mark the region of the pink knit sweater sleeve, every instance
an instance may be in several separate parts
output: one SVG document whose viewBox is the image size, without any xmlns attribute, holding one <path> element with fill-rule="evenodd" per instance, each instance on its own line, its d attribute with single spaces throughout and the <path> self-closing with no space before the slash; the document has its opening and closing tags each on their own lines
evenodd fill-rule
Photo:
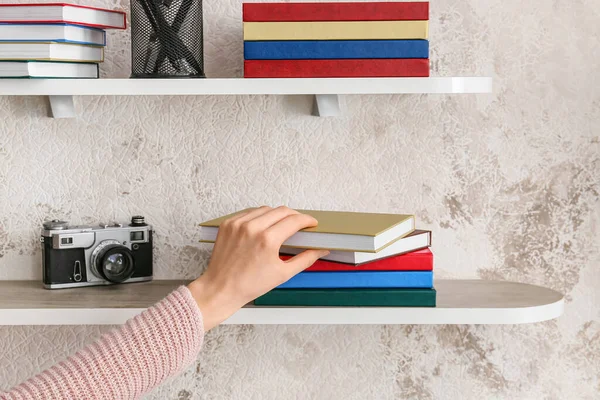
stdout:
<svg viewBox="0 0 600 400">
<path fill-rule="evenodd" d="M 136 399 L 193 362 L 201 348 L 204 334 L 202 315 L 189 290 L 182 286 L 157 304 L 127 322 L 123 326 L 105 334 L 96 341 L 65 360 L 14 388 L 7 393 L 0 393 L 0 400 L 62 399 Z"/>
</svg>

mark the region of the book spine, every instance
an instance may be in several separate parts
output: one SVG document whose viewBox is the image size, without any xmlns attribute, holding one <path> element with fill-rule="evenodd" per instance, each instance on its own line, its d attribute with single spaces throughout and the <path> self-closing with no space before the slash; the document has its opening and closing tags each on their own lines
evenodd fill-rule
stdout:
<svg viewBox="0 0 600 400">
<path fill-rule="evenodd" d="M 76 59 L 60 58 L 38 58 L 27 56 L 29 57 L 20 57 L 0 58 L 0 62 L 10 61 L 19 62 L 51 62 L 72 63 L 76 63 L 91 64 L 100 63 L 104 61 L 102 60 L 93 59 L 89 60 Z"/>
<path fill-rule="evenodd" d="M 417 252 L 391 257 L 360 265 L 348 264 L 323 260 L 319 260 L 304 271 L 316 272 L 339 271 L 433 271 L 433 253 L 427 251 L 425 252 Z M 294 256 L 281 254 L 280 258 L 285 261 Z"/>
<path fill-rule="evenodd" d="M 286 282 L 276 288 L 281 289 L 331 289 L 354 288 L 433 288 L 433 272 L 419 271 L 420 272 L 408 271 L 353 271 L 349 272 L 345 271 L 337 271 L 335 272 L 303 272 L 295 276 Z"/>
<path fill-rule="evenodd" d="M 66 21 L 64 22 L 77 24 L 85 26 L 106 29 L 127 29 L 127 14 L 122 11 L 118 11 L 101 8 L 94 7 L 90 6 L 69 4 L 60 4 L 60 3 L 56 6 L 61 6 L 65 8 L 69 7 L 74 8 L 81 8 L 85 9 L 92 10 L 99 13 L 116 14 L 120 15 L 123 21 L 121 25 L 111 26 L 113 25 L 103 25 L 85 24 L 77 22 L 72 22 Z M 39 4 L 42 6 L 45 4 Z"/>
<path fill-rule="evenodd" d="M 429 59 L 356 59 L 354 60 L 244 60 L 244 77 L 249 78 L 320 78 L 335 77 L 339 78 L 354 77 L 429 77 Z"/>
<path fill-rule="evenodd" d="M 429 58 L 429 42 L 425 40 L 355 40 L 349 41 L 342 40 L 338 41 L 245 41 L 244 46 L 244 58 L 248 60 L 274 60 L 297 59 L 354 59 L 421 58 Z"/>
<path fill-rule="evenodd" d="M 59 39 L 29 39 L 25 40 L 9 39 L 0 39 L 0 44 L 5 43 L 21 43 L 25 44 L 30 43 L 51 42 L 68 44 L 77 45 L 92 46 L 97 47 L 102 46 L 106 46 L 106 39 L 104 39 L 104 43 L 85 42 L 79 41 L 75 41 L 68 39 L 61 38 Z"/>
<path fill-rule="evenodd" d="M 75 25 L 92 28 L 99 29 L 127 29 L 123 26 L 116 26 L 86 23 L 75 21 L 63 19 L 53 20 L 34 20 L 36 21 L 28 20 L 13 20 L 3 19 L 0 15 L 0 23 L 5 24 L 21 24 L 25 25 L 48 24 L 64 24 Z"/>
<path fill-rule="evenodd" d="M 254 22 L 266 22 L 285 21 L 290 22 L 313 21 L 339 21 L 416 20 L 429 20 L 429 2 L 379 2 L 367 3 L 363 2 L 351 3 L 243 3 L 243 21 Z"/>
<path fill-rule="evenodd" d="M 254 300 L 254 304 L 258 306 L 319 306 L 378 307 L 436 307 L 436 289 L 340 289 L 336 290 L 316 289 L 275 289 Z"/>
<path fill-rule="evenodd" d="M 279 40 L 374 40 L 396 39 L 400 40 L 409 39 L 428 39 L 428 21 L 336 21 L 334 22 L 244 22 L 244 40 L 260 41 Z"/>
<path fill-rule="evenodd" d="M 63 10 L 67 8 L 77 8 L 91 10 L 96 13 L 115 14 L 119 15 L 122 19 L 122 23 L 118 25 L 111 25 L 93 24 L 69 20 L 64 18 L 51 20 L 43 20 L 45 19 L 33 20 L 7 19 L 3 18 L 3 13 L 0 12 L 0 23 L 23 24 L 65 24 L 76 25 L 100 29 L 127 29 L 127 15 L 125 12 L 88 6 L 62 3 L 51 3 L 35 4 L 25 3 L 23 4 L 0 4 L 0 10 L 4 8 L 33 7 L 54 7 Z"/>
</svg>

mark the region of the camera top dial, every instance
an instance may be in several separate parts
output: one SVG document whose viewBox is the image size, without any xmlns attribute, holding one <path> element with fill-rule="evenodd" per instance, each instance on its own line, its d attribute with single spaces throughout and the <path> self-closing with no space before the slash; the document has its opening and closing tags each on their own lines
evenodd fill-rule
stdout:
<svg viewBox="0 0 600 400">
<path fill-rule="evenodd" d="M 47 231 L 54 230 L 64 230 L 68 228 L 68 223 L 69 222 L 56 219 L 49 221 L 45 221 L 43 224 L 44 229 L 49 230 Z"/>
</svg>

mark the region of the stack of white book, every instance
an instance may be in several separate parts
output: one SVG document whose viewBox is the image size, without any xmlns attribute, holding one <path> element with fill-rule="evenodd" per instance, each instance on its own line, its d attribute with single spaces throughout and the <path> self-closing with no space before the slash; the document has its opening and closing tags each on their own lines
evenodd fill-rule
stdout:
<svg viewBox="0 0 600 400">
<path fill-rule="evenodd" d="M 106 43 L 106 29 L 126 29 L 126 15 L 122 12 L 77 5 L 59 4 L 0 4 L 0 78 L 99 78 L 99 63 L 103 62 Z"/>
</svg>

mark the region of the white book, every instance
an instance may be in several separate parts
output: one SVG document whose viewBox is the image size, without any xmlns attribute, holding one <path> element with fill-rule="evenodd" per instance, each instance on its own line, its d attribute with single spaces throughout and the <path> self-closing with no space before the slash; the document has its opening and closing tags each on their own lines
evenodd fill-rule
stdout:
<svg viewBox="0 0 600 400">
<path fill-rule="evenodd" d="M 104 57 L 103 48 L 101 47 L 63 43 L 48 42 L 44 43 L 32 42 L 0 42 L 0 60 L 14 61 L 17 60 L 34 60 L 90 62 L 93 63 L 98 62 L 102 62 Z"/>
<path fill-rule="evenodd" d="M 126 25 L 126 17 L 124 12 L 77 5 L 65 4 L 28 4 L 0 4 L 0 22 L 15 23 L 23 22 L 36 23 L 70 23 L 105 28 L 125 29 Z"/>
<path fill-rule="evenodd" d="M 98 29 L 66 24 L 0 24 L 0 42 L 63 42 L 104 46 L 105 44 L 105 31 Z"/>
<path fill-rule="evenodd" d="M 37 62 L 33 61 L 15 62 L 6 61 L 0 63 L 0 78 L 99 78 L 98 64 L 78 63 L 54 62 Z"/>
<path fill-rule="evenodd" d="M 366 252 L 330 251 L 330 254 L 322 258 L 324 260 L 357 265 L 363 264 L 390 257 L 426 248 L 431 245 L 431 231 L 415 230 L 410 234 L 396 241 L 382 250 L 376 253 Z M 301 253 L 305 249 L 301 249 L 286 247 L 281 247 L 280 253 L 294 255 Z"/>
</svg>

